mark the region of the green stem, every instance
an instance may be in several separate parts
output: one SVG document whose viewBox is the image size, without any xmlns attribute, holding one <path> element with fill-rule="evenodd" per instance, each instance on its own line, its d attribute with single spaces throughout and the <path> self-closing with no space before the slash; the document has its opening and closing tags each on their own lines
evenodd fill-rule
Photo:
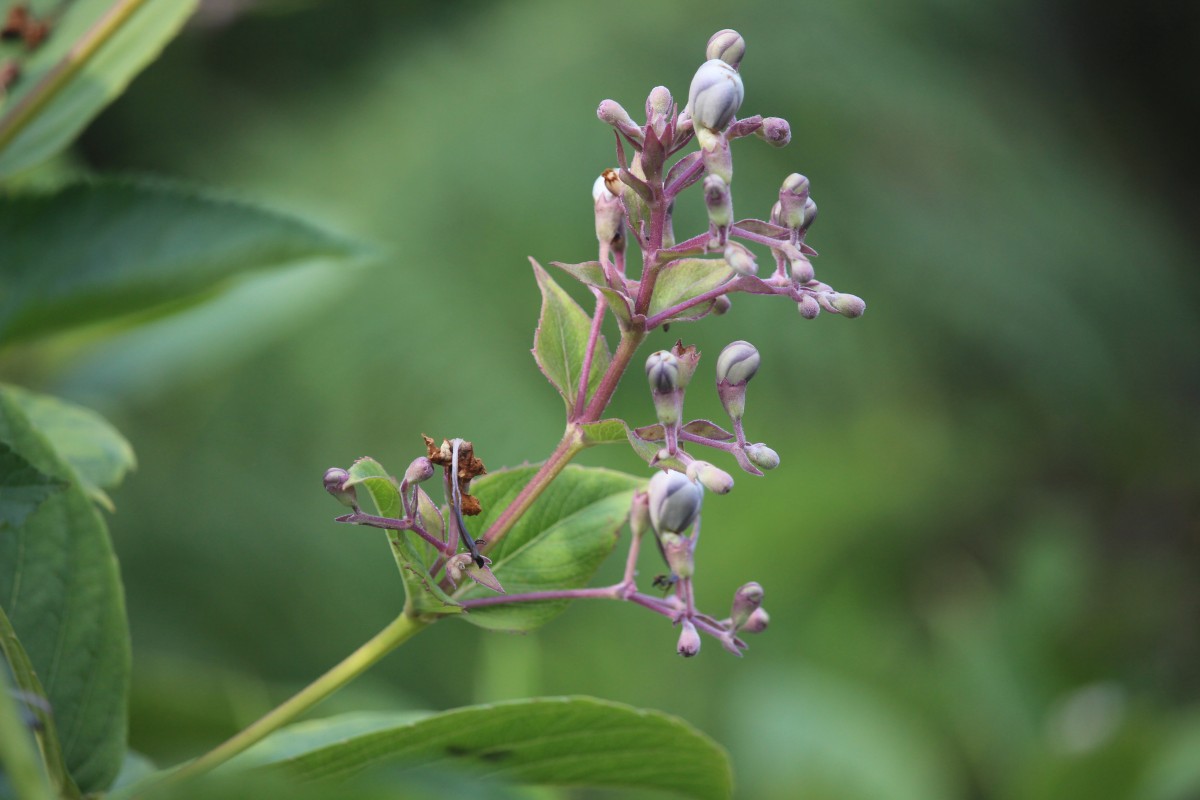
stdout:
<svg viewBox="0 0 1200 800">
<path fill-rule="evenodd" d="M 87 63 L 97 52 L 130 18 L 146 0 L 118 0 L 82 37 L 54 67 L 50 69 L 34 87 L 0 119 L 0 151 L 7 147 L 19 134 Z"/>
<path fill-rule="evenodd" d="M 29 800 L 51 800 L 54 796 L 49 785 L 47 774 L 43 770 L 35 748 L 33 738 L 28 729 L 22 723 L 16 700 L 10 693 L 8 683 L 4 676 L 0 676 L 0 771 L 7 779 L 17 796 Z"/>
<path fill-rule="evenodd" d="M 402 613 L 386 627 L 343 660 L 292 697 L 237 734 L 206 754 L 155 781 L 152 777 L 148 784 L 132 786 L 128 796 L 132 797 L 194 777 L 209 771 L 242 752 L 307 711 L 376 664 L 385 656 L 431 623 Z M 125 796 L 118 793 L 111 797 Z"/>
</svg>

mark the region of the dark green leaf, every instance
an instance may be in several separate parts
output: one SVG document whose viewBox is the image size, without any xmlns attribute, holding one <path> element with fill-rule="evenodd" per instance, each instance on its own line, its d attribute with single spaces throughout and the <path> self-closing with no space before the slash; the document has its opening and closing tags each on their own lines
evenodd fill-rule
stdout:
<svg viewBox="0 0 1200 800">
<path fill-rule="evenodd" d="M 653 316 L 669 308 L 712 290 L 733 277 L 734 273 L 722 259 L 685 258 L 669 263 L 659 272 L 647 316 Z M 681 318 L 696 314 L 700 308 L 691 308 L 672 318 Z"/>
<path fill-rule="evenodd" d="M 733 789 L 729 758 L 720 746 L 682 720 L 662 713 L 585 697 L 544 698 L 462 708 L 412 721 L 410 716 L 360 715 L 297 725 L 282 731 L 248 753 L 242 764 L 261 763 L 310 779 L 345 779 L 372 767 L 400 768 L 445 760 L 473 768 L 481 775 L 519 783 L 567 786 L 628 787 L 669 791 L 704 800 L 729 798 Z"/>
<path fill-rule="evenodd" d="M 132 448 L 126 439 L 104 418 L 92 410 L 71 404 L 51 396 L 38 394 L 7 385 L 5 388 L 20 406 L 35 429 L 47 439 L 59 457 L 66 461 L 76 472 L 86 492 L 100 505 L 110 511 L 115 509 L 104 489 L 117 488 L 128 471 L 136 467 L 136 459 Z"/>
<path fill-rule="evenodd" d="M 123 596 L 117 565 L 103 520 L 81 487 L 74 483 L 47 498 L 19 526 L 0 528 L 0 601 L 52 705 L 62 750 L 69 772 L 82 792 L 104 790 L 117 774 L 124 755 L 130 651 Z M 49 444 L 34 430 L 18 404 L 7 391 L 0 389 L 0 441 L 44 474 L 69 483 L 72 469 L 55 455 Z"/>
<path fill-rule="evenodd" d="M 15 792 L 15 796 L 24 800 L 52 800 L 55 796 L 48 783 L 39 758 L 32 733 L 25 723 L 19 708 L 20 699 L 12 693 L 7 672 L 0 662 L 0 796 L 9 797 L 8 789 Z"/>
<path fill-rule="evenodd" d="M 502 540 L 489 551 L 493 571 L 509 594 L 584 587 L 617 542 L 618 532 L 627 518 L 633 491 L 644 484 L 644 480 L 611 470 L 568 466 L 546 489 Z M 490 473 L 472 483 L 472 493 L 482 503 L 483 513 L 467 522 L 476 538 L 482 534 L 537 471 L 535 466 Z M 470 611 L 461 619 L 491 629 L 528 630 L 545 623 L 563 611 L 570 601 L 543 601 L 491 606 Z M 460 589 L 455 598 L 495 596 L 483 587 L 471 586 Z"/>
<path fill-rule="evenodd" d="M 534 342 L 533 353 L 538 366 L 563 397 L 569 412 L 574 406 L 578 391 L 583 362 L 591 327 L 591 317 L 535 262 L 533 267 L 543 300 Z M 589 393 L 598 383 L 611 360 L 607 344 L 601 335 L 593 358 L 588 380 Z"/>
<path fill-rule="evenodd" d="M 16 528 L 50 496 L 64 487 L 66 483 L 41 472 L 7 444 L 0 441 L 0 531 L 6 526 Z"/>
<path fill-rule="evenodd" d="M 178 309 L 224 287 L 232 278 L 248 270 L 276 268 L 315 258 L 345 258 L 359 253 L 357 245 L 291 217 L 166 183 L 105 180 L 70 185 L 51 192 L 0 196 L 0 239 L 5 251 L 0 267 L 0 343 L 38 336 L 126 315 Z"/>
<path fill-rule="evenodd" d="M 460 608 L 436 583 L 429 575 L 428 553 L 433 550 L 425 547 L 416 532 L 387 530 L 387 537 L 406 589 L 407 609 L 419 613 L 445 614 L 458 612 Z M 365 487 L 380 517 L 403 518 L 403 507 L 398 486 L 384 468 L 371 457 L 357 459 L 349 470 L 350 478 L 346 485 Z M 428 516 L 431 510 L 422 502 L 417 508 L 423 517 Z M 437 535 L 438 531 L 426 531 Z"/>
<path fill-rule="evenodd" d="M 113 0 L 72 0 L 54 20 L 53 31 L 44 44 L 23 60 L 21 80 L 16 83 L 4 107 L 5 114 L 0 119 L 0 140 L 8 138 L 8 143 L 0 148 L 0 180 L 44 161 L 69 145 L 95 115 L 122 92 L 131 79 L 155 58 L 191 14 L 196 4 L 194 0 L 147 0 L 125 20 L 86 62 L 51 93 L 42 108 L 18 130 L 14 127 L 22 99 L 35 92 L 46 94 L 43 78 L 69 54 L 77 58 L 76 44 L 114 5 Z"/>
</svg>

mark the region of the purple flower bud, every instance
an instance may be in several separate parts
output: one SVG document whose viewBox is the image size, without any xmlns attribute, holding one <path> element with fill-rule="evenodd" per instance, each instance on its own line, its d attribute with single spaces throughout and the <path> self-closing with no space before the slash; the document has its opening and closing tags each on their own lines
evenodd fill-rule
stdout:
<svg viewBox="0 0 1200 800">
<path fill-rule="evenodd" d="M 804 207 L 804 218 L 802 223 L 799 227 L 805 231 L 811 226 L 817 217 L 818 213 L 818 208 L 816 203 L 810 196 L 806 201 Z"/>
<path fill-rule="evenodd" d="M 740 631 L 746 633 L 760 633 L 766 630 L 769 624 L 769 614 L 761 607 L 754 610 L 750 615 L 745 625 L 740 628 Z"/>
<path fill-rule="evenodd" d="M 724 29 L 712 35 L 708 41 L 706 51 L 706 59 L 719 59 L 735 68 L 739 66 L 745 52 L 745 40 L 737 31 L 730 29 Z"/>
<path fill-rule="evenodd" d="M 699 653 L 701 645 L 701 640 L 700 636 L 692 622 L 685 619 L 682 623 L 682 629 L 677 646 L 677 652 L 684 657 L 693 657 Z"/>
<path fill-rule="evenodd" d="M 748 446 L 745 450 L 746 455 L 752 463 L 760 469 L 766 471 L 772 470 L 778 466 L 780 462 L 779 456 L 774 450 L 762 443 L 756 443 Z"/>
<path fill-rule="evenodd" d="M 805 220 L 805 205 L 809 199 L 810 182 L 806 177 L 798 173 L 792 173 L 784 181 L 779 193 L 779 224 L 794 230 L 801 228 Z"/>
<path fill-rule="evenodd" d="M 692 345 L 684 346 L 680 339 L 671 349 L 671 353 L 678 359 L 679 369 L 678 387 L 685 390 L 694 374 L 700 358 L 700 352 Z"/>
<path fill-rule="evenodd" d="M 791 276 L 794 282 L 801 284 L 805 284 L 813 280 L 815 276 L 815 272 L 812 264 L 807 257 L 800 254 L 797 258 L 789 260 Z"/>
<path fill-rule="evenodd" d="M 742 340 L 738 340 L 731 343 L 724 348 L 718 357 L 716 365 L 717 382 L 738 385 L 744 385 L 750 381 L 758 371 L 761 360 L 759 352 L 752 344 Z"/>
<path fill-rule="evenodd" d="M 731 65 L 719 59 L 709 59 L 697 70 L 690 85 L 688 107 L 691 118 L 698 134 L 700 127 L 714 133 L 724 130 L 735 116 L 744 98 L 744 89 L 741 77 Z"/>
<path fill-rule="evenodd" d="M 643 141 L 643 134 L 640 127 L 636 124 L 626 110 L 614 100 L 606 99 L 598 106 L 597 115 L 599 119 L 611 125 L 639 144 Z"/>
<path fill-rule="evenodd" d="M 786 146 L 791 140 L 791 132 L 789 123 L 785 119 L 774 117 L 768 117 L 763 120 L 761 127 L 754 133 L 773 146 L 779 148 Z"/>
<path fill-rule="evenodd" d="M 814 319 L 820 312 L 820 306 L 817 300 L 811 295 L 804 295 L 798 302 L 798 309 L 802 317 L 806 319 Z"/>
<path fill-rule="evenodd" d="M 758 266 L 754 254 L 742 245 L 729 239 L 726 244 L 723 255 L 727 265 L 737 273 L 744 276 L 753 276 L 757 274 Z"/>
<path fill-rule="evenodd" d="M 830 303 L 835 310 L 842 315 L 848 318 L 856 318 L 861 316 L 865 311 L 866 306 L 864 301 L 860 298 L 851 294 L 844 294 L 836 293 L 830 299 Z"/>
<path fill-rule="evenodd" d="M 651 91 L 646 102 L 647 123 L 660 138 L 672 113 L 674 104 L 670 91 L 665 86 L 658 86 Z"/>
<path fill-rule="evenodd" d="M 756 582 L 746 583 L 736 591 L 734 596 L 731 613 L 731 618 L 735 630 L 740 629 L 746 625 L 752 613 L 760 607 L 763 599 L 764 593 L 761 585 Z"/>
<path fill-rule="evenodd" d="M 334 467 L 327 470 L 324 475 L 324 486 L 327 492 L 344 505 L 357 510 L 356 493 L 354 486 L 344 486 L 350 477 L 346 470 Z"/>
<path fill-rule="evenodd" d="M 629 523 L 634 539 L 639 539 L 651 523 L 649 511 L 649 497 L 647 493 L 642 491 L 636 491 L 632 497 Z"/>
<path fill-rule="evenodd" d="M 423 482 L 433 476 L 435 471 L 434 466 L 428 457 L 423 456 L 415 459 L 411 462 L 405 473 L 404 480 L 410 485 L 414 485 Z"/>
<path fill-rule="evenodd" d="M 651 525 L 658 534 L 671 533 L 679 534 L 692 525 L 699 513 L 703 498 L 703 489 L 699 483 L 689 478 L 684 474 L 673 470 L 659 471 L 651 480 L 648 490 Z"/>
<path fill-rule="evenodd" d="M 687 476 L 698 481 L 708 490 L 717 494 L 727 494 L 733 487 L 734 481 L 731 475 L 706 461 L 694 461 L 687 465 Z"/>
<path fill-rule="evenodd" d="M 714 298 L 712 312 L 717 315 L 722 315 L 728 312 L 731 307 L 731 299 L 726 295 L 722 295 Z"/>
<path fill-rule="evenodd" d="M 705 202 L 707 207 L 709 219 L 711 223 L 722 229 L 726 228 L 733 223 L 733 210 L 732 199 L 728 185 L 719 175 L 711 174 L 705 178 L 704 183 Z"/>
<path fill-rule="evenodd" d="M 657 394 L 664 394 L 672 392 L 679 388 L 679 375 L 680 367 L 678 359 L 672 352 L 661 350 L 653 353 L 648 357 L 645 369 L 652 391 Z"/>
</svg>

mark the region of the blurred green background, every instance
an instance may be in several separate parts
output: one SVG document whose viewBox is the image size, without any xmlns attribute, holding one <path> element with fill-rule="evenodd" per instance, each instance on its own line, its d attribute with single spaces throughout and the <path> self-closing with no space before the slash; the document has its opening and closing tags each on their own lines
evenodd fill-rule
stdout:
<svg viewBox="0 0 1200 800">
<path fill-rule="evenodd" d="M 637 116 L 648 90 L 663 83 L 682 99 L 711 32 L 734 26 L 748 39 L 743 113 L 786 117 L 794 143 L 779 151 L 750 138 L 735 145 L 738 215 L 765 216 L 786 173 L 808 174 L 822 215 L 811 234 L 820 279 L 868 300 L 865 318 L 802 320 L 791 304 L 738 295 L 729 314 L 655 335 L 646 351 L 684 337 L 710 356 L 737 337 L 758 345 L 764 365 L 750 392 L 747 432 L 780 452 L 783 464 L 763 480 L 743 476 L 730 496 L 708 498 L 698 569 L 699 604 L 722 614 L 736 586 L 752 578 L 764 584 L 773 626 L 737 661 L 708 641 L 699 659 L 679 660 L 670 624 L 631 606 L 582 602 L 534 635 L 507 638 L 452 621 L 437 625 L 319 710 L 444 707 L 540 694 L 589 694 L 680 714 L 729 748 L 742 798 L 1129 798 L 1171 800 L 1200 797 L 1200 529 L 1196 200 L 1184 180 L 1197 155 L 1175 119 L 1182 101 L 1196 99 L 1195 76 L 1165 55 L 1194 31 L 1183 3 L 1112 18 L 1074 0 L 592 3 L 236 2 L 208 2 L 193 24 L 89 131 L 76 154 L 84 168 L 188 178 L 303 213 L 387 246 L 388 257 L 374 269 L 256 279 L 189 317 L 104 342 L 45 371 L 41 387 L 102 409 L 133 441 L 141 466 L 117 494 L 112 528 L 126 583 L 135 654 L 132 745 L 163 763 L 197 753 L 283 699 L 392 619 L 403 596 L 382 536 L 333 524 L 338 508 L 319 487 L 323 469 L 370 453 L 397 471 L 422 450 L 419 435 L 471 438 L 490 469 L 543 459 L 561 434 L 561 402 L 528 355 L 539 302 L 527 259 L 581 261 L 594 257 L 590 183 L 613 160 L 611 131 L 593 115 L 599 100 L 614 97 Z M 640 425 L 653 420 L 644 384 L 627 380 L 613 411 Z M 586 452 L 581 461 L 648 473 L 632 455 L 617 447 Z M 690 416 L 721 417 L 716 395 L 699 380 L 686 402 Z M 698 194 L 678 209 L 677 234 L 697 233 L 705 218 Z M 619 554 L 596 580 L 619 575 Z"/>
</svg>

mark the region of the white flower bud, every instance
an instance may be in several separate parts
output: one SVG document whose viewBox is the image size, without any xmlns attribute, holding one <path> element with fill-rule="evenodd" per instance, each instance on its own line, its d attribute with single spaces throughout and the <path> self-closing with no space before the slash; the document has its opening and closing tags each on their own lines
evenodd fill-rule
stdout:
<svg viewBox="0 0 1200 800">
<path fill-rule="evenodd" d="M 703 498 L 703 489 L 699 483 L 689 478 L 684 474 L 673 470 L 659 471 L 650 481 L 648 492 L 651 524 L 657 533 L 680 533 L 692 525 L 699 513 Z"/>
<path fill-rule="evenodd" d="M 724 130 L 735 116 L 744 98 L 744 89 L 741 77 L 733 67 L 719 59 L 709 59 L 696 71 L 690 86 L 688 108 L 694 126 L 714 132 Z"/>
<path fill-rule="evenodd" d="M 726 346 L 719 355 L 716 364 L 716 374 L 718 383 L 740 384 L 744 385 L 755 375 L 760 365 L 760 354 L 754 346 L 746 341 L 738 340 Z"/>
<path fill-rule="evenodd" d="M 625 134 L 631 139 L 640 143 L 643 139 L 643 134 L 641 129 L 622 106 L 614 100 L 606 99 L 599 106 L 597 110 L 598 118 Z"/>
<path fill-rule="evenodd" d="M 812 264 L 807 257 L 801 254 L 796 258 L 789 260 L 790 270 L 793 281 L 800 284 L 804 284 L 813 280 L 815 276 L 815 272 Z"/>
<path fill-rule="evenodd" d="M 693 657 L 699 653 L 701 645 L 701 640 L 700 636 L 692 622 L 688 620 L 684 620 L 682 624 L 682 629 L 677 646 L 677 652 L 684 657 Z"/>
<path fill-rule="evenodd" d="M 706 59 L 719 59 L 735 68 L 739 66 L 745 52 L 745 39 L 736 31 L 729 28 L 716 32 L 707 42 Z"/>
<path fill-rule="evenodd" d="M 678 358 L 669 351 L 656 351 L 649 356 L 646 363 L 646 372 L 652 391 L 658 394 L 665 394 L 673 391 L 679 387 L 679 377 L 680 367 Z"/>
<path fill-rule="evenodd" d="M 744 276 L 753 276 L 757 274 L 758 266 L 754 254 L 744 246 L 729 239 L 726 244 L 723 255 L 727 265 L 737 273 Z"/>
<path fill-rule="evenodd" d="M 746 455 L 751 462 L 760 469 L 766 471 L 772 470 L 778 466 L 780 462 L 779 456 L 774 450 L 762 443 L 756 443 L 748 446 L 745 450 Z"/>
<path fill-rule="evenodd" d="M 861 316 L 865 311 L 865 302 L 860 298 L 851 294 L 839 294 L 833 295 L 830 299 L 831 304 L 837 312 L 848 318 L 856 318 Z"/>
<path fill-rule="evenodd" d="M 734 480 L 730 474 L 706 461 L 694 461 L 687 465 L 687 477 L 698 481 L 708 490 L 717 494 L 726 494 L 733 488 Z"/>
</svg>

